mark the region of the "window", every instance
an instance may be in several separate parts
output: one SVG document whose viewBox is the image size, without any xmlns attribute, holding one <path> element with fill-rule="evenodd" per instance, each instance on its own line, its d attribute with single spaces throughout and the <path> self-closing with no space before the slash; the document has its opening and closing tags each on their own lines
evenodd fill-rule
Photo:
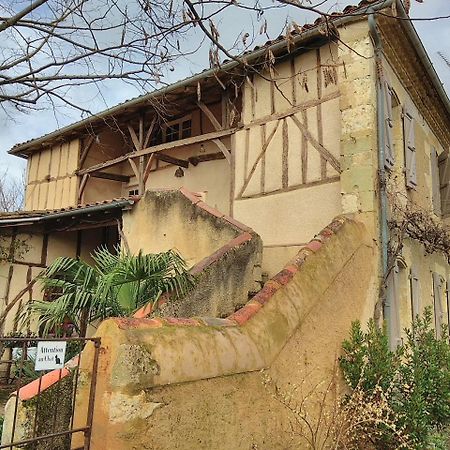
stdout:
<svg viewBox="0 0 450 450">
<path fill-rule="evenodd" d="M 129 190 L 128 193 L 129 196 L 135 196 L 139 195 L 139 189 L 137 188 L 133 188 Z"/>
<path fill-rule="evenodd" d="M 171 121 L 166 123 L 161 126 L 153 135 L 150 142 L 151 146 L 176 141 L 180 139 L 185 139 L 191 137 L 192 133 L 192 121 L 190 116 L 185 116 L 181 118 L 173 121 Z"/>
</svg>

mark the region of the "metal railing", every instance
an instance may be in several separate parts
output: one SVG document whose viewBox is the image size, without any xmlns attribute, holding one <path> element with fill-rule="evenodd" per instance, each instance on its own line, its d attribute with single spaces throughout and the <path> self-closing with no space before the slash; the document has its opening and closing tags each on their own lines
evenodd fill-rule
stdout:
<svg viewBox="0 0 450 450">
<path fill-rule="evenodd" d="M 7 376 L 3 388 L 9 389 L 14 386 L 6 407 L 4 423 L 0 449 L 29 448 L 34 450 L 47 449 L 70 450 L 72 437 L 77 433 L 84 433 L 84 444 L 80 449 L 89 450 L 93 418 L 100 345 L 100 338 L 30 338 L 0 337 L 0 345 L 3 349 L 1 357 L 5 356 L 5 350 L 9 349 L 9 357 L 0 360 L 0 370 Z M 39 342 L 62 342 L 66 342 L 69 356 L 73 355 L 70 366 L 48 371 L 34 371 L 34 359 L 29 355 Z M 74 422 L 77 396 L 79 389 L 80 368 L 83 348 L 87 342 L 93 342 L 94 348 L 92 366 L 89 371 L 91 375 L 87 408 L 86 412 L 80 411 L 85 417 L 85 425 L 74 428 Z M 77 417 L 77 424 L 84 418 Z M 11 413 L 11 403 L 15 404 Z"/>
</svg>

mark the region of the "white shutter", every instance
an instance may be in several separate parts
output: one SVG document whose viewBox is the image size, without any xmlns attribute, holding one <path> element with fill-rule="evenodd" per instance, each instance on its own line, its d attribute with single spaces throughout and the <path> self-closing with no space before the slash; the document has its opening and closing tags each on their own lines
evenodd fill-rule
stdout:
<svg viewBox="0 0 450 450">
<path fill-rule="evenodd" d="M 406 107 L 404 108 L 403 115 L 404 148 L 405 164 L 405 168 L 406 186 L 412 189 L 416 189 L 417 185 L 416 160 L 415 131 L 415 121 L 410 108 Z"/>
<path fill-rule="evenodd" d="M 443 285 L 444 279 L 437 273 L 433 271 L 432 277 L 433 275 L 433 287 L 434 309 L 435 322 L 436 336 L 441 338 L 441 328 L 443 321 L 443 310 L 442 306 L 443 290 Z"/>
<path fill-rule="evenodd" d="M 391 332 L 391 337 L 390 342 L 391 346 L 391 350 L 394 350 L 397 346 L 401 344 L 400 310 L 399 297 L 399 283 L 398 276 L 399 270 L 397 262 L 389 274 L 387 281 L 386 292 L 387 299 L 389 300 L 390 306 Z"/>
<path fill-rule="evenodd" d="M 415 267 L 412 267 L 410 273 L 410 284 L 411 304 L 411 308 L 412 318 L 414 321 L 419 314 L 420 316 L 420 288 L 418 275 Z"/>
<path fill-rule="evenodd" d="M 393 143 L 393 123 L 392 100 L 392 90 L 387 81 L 385 81 L 384 86 L 384 111 L 385 133 L 384 152 L 385 150 L 385 168 L 390 169 L 394 168 L 395 160 L 395 153 Z"/>
<path fill-rule="evenodd" d="M 444 216 L 450 213 L 450 162 L 448 149 L 440 155 L 438 159 L 439 171 L 440 190 L 441 212 Z"/>
<path fill-rule="evenodd" d="M 440 192 L 440 185 L 438 160 L 438 156 L 436 151 L 433 146 L 431 149 L 431 164 L 432 186 L 432 199 L 433 209 L 436 215 L 441 215 Z"/>
</svg>

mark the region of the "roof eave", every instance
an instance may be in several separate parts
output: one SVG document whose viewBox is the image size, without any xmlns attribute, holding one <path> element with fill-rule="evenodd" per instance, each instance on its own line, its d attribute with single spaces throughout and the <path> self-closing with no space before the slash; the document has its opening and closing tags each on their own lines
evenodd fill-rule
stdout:
<svg viewBox="0 0 450 450">
<path fill-rule="evenodd" d="M 226 62 L 219 67 L 212 68 L 170 85 L 108 109 L 43 136 L 15 146 L 8 151 L 9 154 L 24 158 L 28 158 L 30 152 L 35 149 L 49 144 L 53 140 L 60 138 L 65 134 L 72 132 L 79 131 L 93 125 L 96 122 L 113 116 L 124 111 L 129 108 L 143 104 L 151 100 L 190 85 L 196 85 L 198 82 L 207 78 L 214 77 L 221 73 L 229 73 L 241 65 L 243 60 L 247 64 L 253 64 L 266 55 L 269 50 L 275 54 L 286 49 L 289 50 L 290 46 L 295 46 L 319 38 L 323 39 L 324 35 L 319 25 L 309 29 L 294 37 L 291 41 L 283 40 L 253 51 L 249 54 L 241 56 L 236 60 Z M 358 9 L 357 14 L 349 14 L 338 17 L 332 19 L 333 24 L 336 28 L 349 23 L 359 21 L 367 14 L 371 11 L 378 11 L 392 5 L 395 0 L 381 0 L 377 3 L 371 4 Z"/>
</svg>

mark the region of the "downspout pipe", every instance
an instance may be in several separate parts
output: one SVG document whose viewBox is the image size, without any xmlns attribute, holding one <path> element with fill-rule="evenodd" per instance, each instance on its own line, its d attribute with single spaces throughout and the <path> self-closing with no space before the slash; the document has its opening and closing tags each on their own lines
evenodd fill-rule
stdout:
<svg viewBox="0 0 450 450">
<path fill-rule="evenodd" d="M 388 206 L 386 187 L 387 176 L 385 166 L 385 105 L 384 100 L 386 87 L 382 77 L 382 62 L 383 48 L 381 38 L 377 28 L 375 16 L 375 10 L 370 10 L 368 17 L 368 23 L 371 36 L 373 40 L 376 69 L 377 121 L 378 161 L 379 209 L 380 242 L 381 250 L 382 285 L 383 311 L 383 315 L 386 325 L 386 330 L 391 349 L 394 345 L 392 333 L 392 313 L 391 309 L 392 303 L 389 293 L 385 286 L 386 277 L 388 268 L 388 244 L 389 240 L 388 221 L 388 216 L 387 212 Z M 386 1 L 386 7 L 393 3 L 391 1 Z"/>
</svg>

